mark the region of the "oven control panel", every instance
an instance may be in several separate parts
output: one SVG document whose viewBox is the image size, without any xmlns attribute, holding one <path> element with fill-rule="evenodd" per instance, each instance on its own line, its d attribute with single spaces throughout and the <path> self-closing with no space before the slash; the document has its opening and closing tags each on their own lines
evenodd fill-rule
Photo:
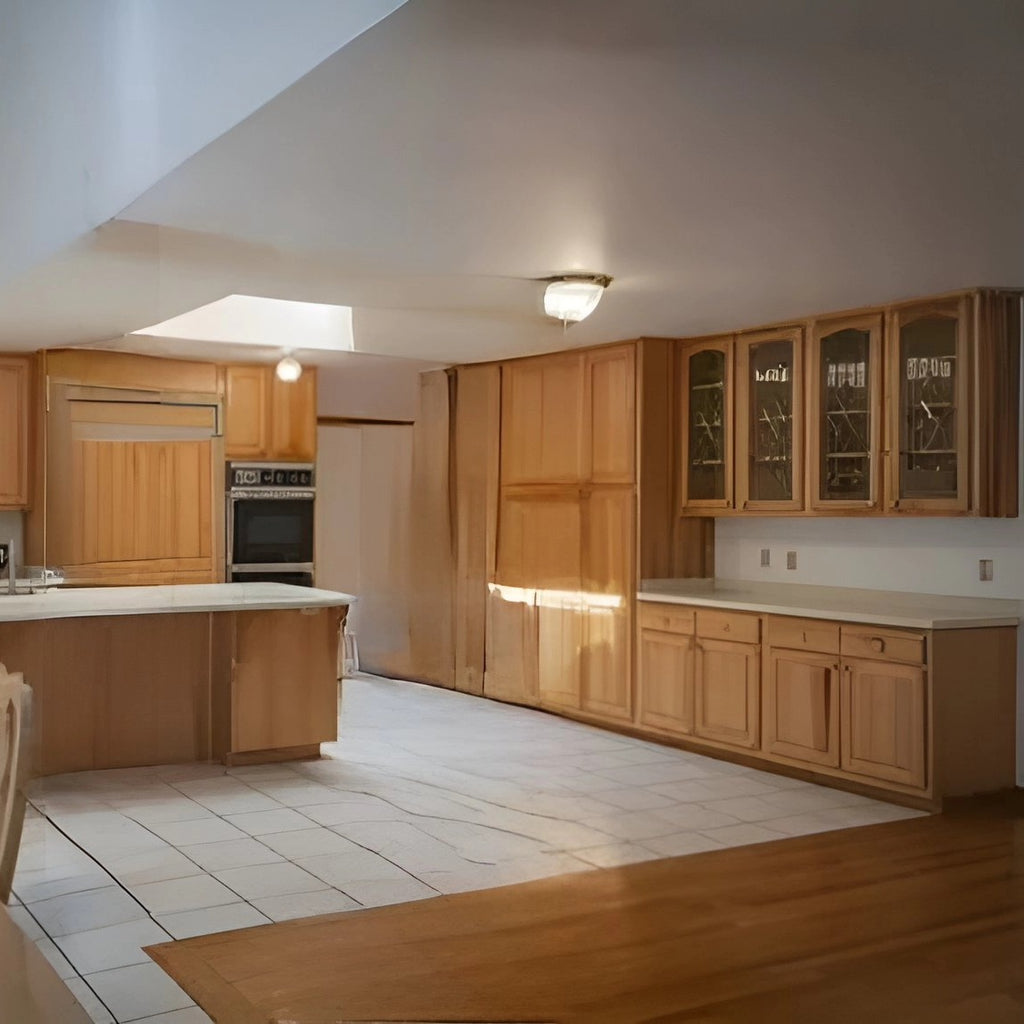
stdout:
<svg viewBox="0 0 1024 1024">
<path fill-rule="evenodd" d="M 246 463 L 234 462 L 227 465 L 227 487 L 229 491 L 241 488 L 250 489 L 312 488 L 315 481 L 314 465 L 308 464 L 282 463 Z"/>
</svg>

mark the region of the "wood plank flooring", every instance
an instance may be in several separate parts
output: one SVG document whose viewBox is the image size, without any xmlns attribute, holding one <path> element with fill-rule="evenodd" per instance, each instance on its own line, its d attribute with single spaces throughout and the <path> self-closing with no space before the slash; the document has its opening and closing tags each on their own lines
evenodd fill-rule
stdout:
<svg viewBox="0 0 1024 1024">
<path fill-rule="evenodd" d="M 962 1022 L 999 1024 L 1024 1021 L 1024 800 L 1019 792 L 1006 798 L 962 802 L 946 814 L 574 875 L 364 911 L 300 920 L 151 947 L 150 953 L 219 1023 L 363 1021 L 557 1021 L 561 1024 L 651 1022 L 830 1022 Z"/>
</svg>

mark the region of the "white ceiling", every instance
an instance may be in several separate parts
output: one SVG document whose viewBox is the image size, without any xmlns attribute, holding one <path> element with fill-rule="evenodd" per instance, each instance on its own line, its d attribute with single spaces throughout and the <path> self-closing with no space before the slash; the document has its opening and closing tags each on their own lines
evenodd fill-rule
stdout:
<svg viewBox="0 0 1024 1024">
<path fill-rule="evenodd" d="M 172 172 L 104 227 L 0 293 L 0 347 L 101 342 L 233 293 L 353 306 L 356 350 L 436 362 L 464 362 L 646 335 L 687 336 L 978 284 L 1024 285 L 1024 4 L 1010 0 L 633 0 L 411 0 Z M 567 332 L 541 315 L 541 277 L 572 269 L 608 273 L 615 279 L 594 315 Z"/>
</svg>

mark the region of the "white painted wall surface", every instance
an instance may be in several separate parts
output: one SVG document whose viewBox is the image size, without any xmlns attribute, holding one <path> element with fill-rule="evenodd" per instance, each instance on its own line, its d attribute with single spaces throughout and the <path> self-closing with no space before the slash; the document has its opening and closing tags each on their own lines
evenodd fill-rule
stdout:
<svg viewBox="0 0 1024 1024">
<path fill-rule="evenodd" d="M 238 123 L 401 4 L 404 0 L 203 0 L 0 0 L 0 125 L 0 238 L 0 281 L 10 279 L 112 217 L 188 157 Z"/>
<path fill-rule="evenodd" d="M 328 417 L 351 417 L 394 420 L 412 422 L 418 413 L 420 372 L 438 365 L 414 360 L 404 360 L 381 356 L 359 355 L 352 358 L 340 357 L 339 363 L 320 366 L 318 370 L 318 415 Z"/>
</svg>

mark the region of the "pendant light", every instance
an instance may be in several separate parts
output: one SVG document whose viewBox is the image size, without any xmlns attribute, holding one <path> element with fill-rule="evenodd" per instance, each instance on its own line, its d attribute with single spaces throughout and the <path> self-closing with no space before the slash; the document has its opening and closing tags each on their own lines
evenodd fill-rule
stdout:
<svg viewBox="0 0 1024 1024">
<path fill-rule="evenodd" d="M 278 362 L 275 368 L 275 373 L 278 379 L 283 382 L 290 383 L 297 381 L 300 377 L 303 371 L 302 365 L 289 352 Z"/>
</svg>

